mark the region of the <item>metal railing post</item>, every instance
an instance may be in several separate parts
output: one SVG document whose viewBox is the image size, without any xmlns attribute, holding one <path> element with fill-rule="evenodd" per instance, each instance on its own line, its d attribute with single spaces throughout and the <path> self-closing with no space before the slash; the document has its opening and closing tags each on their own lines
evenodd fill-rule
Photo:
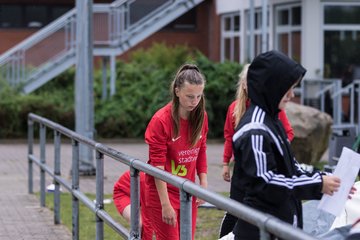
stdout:
<svg viewBox="0 0 360 240">
<path fill-rule="evenodd" d="M 107 93 L 108 89 L 107 85 L 107 81 L 108 77 L 107 76 L 107 70 L 109 59 L 109 58 L 104 56 L 103 58 L 102 56 L 102 95 L 101 100 L 104 101 L 108 98 Z"/>
<path fill-rule="evenodd" d="M 32 155 L 33 155 L 34 134 L 34 122 L 29 117 L 28 120 L 28 193 L 31 194 L 33 193 L 33 163 L 29 156 Z"/>
<path fill-rule="evenodd" d="M 131 219 L 130 239 L 140 239 L 140 226 L 139 222 L 140 216 L 140 198 L 139 177 L 139 171 L 131 166 L 130 171 L 130 176 L 131 176 L 130 180 L 131 188 L 130 186 L 131 194 L 130 192 L 131 202 L 131 215 L 130 219 Z"/>
<path fill-rule="evenodd" d="M 342 120 L 342 94 L 343 93 L 339 94 L 334 98 L 334 104 L 333 102 L 334 110 L 334 120 L 335 124 L 341 124 Z M 339 80 L 335 80 L 335 84 L 334 89 L 336 90 L 341 89 L 341 81 Z"/>
<path fill-rule="evenodd" d="M 96 212 L 104 209 L 104 203 L 103 205 L 104 199 L 103 195 L 104 193 L 104 181 L 103 183 L 104 175 L 104 155 L 98 151 L 96 151 Z M 104 227 L 103 220 L 96 215 L 96 240 L 103 240 L 104 238 Z"/>
<path fill-rule="evenodd" d="M 21 80 L 26 79 L 27 75 L 26 77 L 27 74 L 26 73 L 25 54 L 25 50 L 21 50 L 21 71 L 20 76 L 21 74 L 20 78 L 23 79 Z"/>
<path fill-rule="evenodd" d="M 304 105 L 305 103 L 305 91 L 306 79 L 305 79 L 301 82 L 300 91 L 300 101 L 301 105 Z"/>
<path fill-rule="evenodd" d="M 350 103 L 349 102 L 350 107 L 350 124 L 354 124 L 355 122 L 355 111 L 354 104 L 352 104 L 356 101 L 355 100 L 356 84 L 354 83 L 352 83 L 352 85 L 350 89 L 349 88 L 350 94 L 350 99 L 349 97 Z"/>
<path fill-rule="evenodd" d="M 43 165 L 45 165 L 46 159 L 45 161 L 45 156 L 46 138 L 46 128 L 44 124 L 40 124 L 40 163 Z M 40 203 L 41 207 L 45 207 L 46 188 L 45 183 L 45 170 L 42 168 L 41 167 L 40 174 Z"/>
<path fill-rule="evenodd" d="M 181 203 L 180 210 L 180 239 L 183 240 L 191 240 L 192 238 L 192 198 L 190 194 L 181 189 L 180 192 L 180 205 Z"/>
<path fill-rule="evenodd" d="M 356 80 L 358 81 L 355 81 L 355 91 L 357 98 L 355 98 L 355 102 L 356 100 L 358 104 L 357 105 L 357 132 L 359 135 L 360 131 L 360 80 Z"/>
<path fill-rule="evenodd" d="M 60 159 L 61 139 L 61 134 L 57 131 L 55 129 L 54 134 L 54 175 L 60 177 L 61 175 Z M 61 220 L 60 213 L 60 186 L 59 182 L 55 181 L 54 182 L 54 187 L 55 185 L 54 192 L 54 223 L 56 224 L 60 224 Z"/>
<path fill-rule="evenodd" d="M 110 95 L 111 97 L 115 95 L 116 91 L 116 57 L 115 55 L 111 55 L 110 58 Z"/>
<path fill-rule="evenodd" d="M 79 144 L 76 140 L 72 139 L 72 190 L 74 191 L 79 189 Z M 72 193 L 72 226 L 73 226 L 72 230 L 72 234 L 73 240 L 78 240 L 79 238 L 79 200 Z"/>
<path fill-rule="evenodd" d="M 16 62 L 15 53 L 13 53 L 11 59 L 12 57 L 11 62 L 11 75 L 10 79 L 11 83 L 12 86 L 16 86 L 16 78 L 15 80 L 16 73 L 15 75 L 16 67 Z"/>
<path fill-rule="evenodd" d="M 259 228 L 260 234 L 260 240 L 271 240 L 271 236 L 269 232 L 266 231 L 265 226 L 261 227 Z M 264 224 L 265 225 L 266 221 Z"/>
<path fill-rule="evenodd" d="M 326 92 L 323 92 L 320 96 L 320 110 L 323 112 L 325 112 L 325 98 Z M 321 82 L 320 85 L 320 89 L 323 89 L 325 87 L 323 82 Z"/>
</svg>

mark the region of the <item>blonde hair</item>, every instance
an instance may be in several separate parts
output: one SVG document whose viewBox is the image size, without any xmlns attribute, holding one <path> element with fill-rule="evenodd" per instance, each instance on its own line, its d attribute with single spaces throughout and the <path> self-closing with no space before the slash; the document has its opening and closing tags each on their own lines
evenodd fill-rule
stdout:
<svg viewBox="0 0 360 240">
<path fill-rule="evenodd" d="M 201 85 L 207 83 L 204 77 L 196 65 L 192 64 L 183 64 L 179 69 L 171 85 L 172 101 L 172 110 L 173 130 L 174 138 L 178 137 L 180 130 L 180 124 L 179 105 L 180 107 L 179 99 L 176 95 L 175 90 L 177 88 L 182 88 L 185 82 L 192 84 Z M 194 147 L 200 138 L 204 120 L 205 114 L 205 100 L 203 93 L 199 103 L 193 111 L 191 111 L 188 120 L 189 121 L 190 143 L 191 147 Z"/>
<path fill-rule="evenodd" d="M 237 85 L 236 98 L 236 102 L 233 114 L 234 124 L 235 122 L 234 128 L 239 124 L 240 120 L 244 114 L 246 110 L 246 103 L 248 98 L 247 87 L 247 75 L 248 69 L 250 64 L 245 64 L 240 74 L 239 75 L 239 79 Z"/>
</svg>

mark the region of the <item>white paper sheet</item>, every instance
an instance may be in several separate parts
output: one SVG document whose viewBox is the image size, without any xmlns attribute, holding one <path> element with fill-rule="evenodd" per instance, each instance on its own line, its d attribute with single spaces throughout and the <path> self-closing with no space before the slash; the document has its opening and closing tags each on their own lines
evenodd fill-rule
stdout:
<svg viewBox="0 0 360 240">
<path fill-rule="evenodd" d="M 340 189 L 336 192 L 334 192 L 333 196 L 328 195 L 324 194 L 318 206 L 318 208 L 336 216 L 339 216 L 342 211 L 343 210 L 351 188 L 353 185 L 360 168 L 360 155 L 354 151 L 346 147 L 343 147 L 338 163 L 333 174 L 335 176 L 339 177 L 341 180 Z"/>
<path fill-rule="evenodd" d="M 352 198 L 346 201 L 344 209 L 338 217 L 336 217 L 330 229 L 331 230 L 335 228 L 341 227 L 346 225 L 353 224 L 356 220 L 360 218 L 360 181 L 356 181 L 358 182 L 355 182 L 354 186 L 357 190 L 352 196 Z"/>
</svg>

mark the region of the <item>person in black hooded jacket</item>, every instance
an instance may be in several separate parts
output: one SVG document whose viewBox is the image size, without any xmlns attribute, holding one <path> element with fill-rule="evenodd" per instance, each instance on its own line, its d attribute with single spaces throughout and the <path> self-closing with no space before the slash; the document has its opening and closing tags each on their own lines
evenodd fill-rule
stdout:
<svg viewBox="0 0 360 240">
<path fill-rule="evenodd" d="M 242 203 L 261 211 L 272 215 L 296 227 L 302 228 L 302 215 L 301 200 L 321 198 L 322 193 L 331 195 L 340 187 L 340 179 L 321 172 L 315 172 L 311 173 L 303 171 L 295 159 L 283 127 L 278 117 L 279 109 L 284 109 L 286 104 L 294 95 L 293 89 L 301 80 L 307 71 L 302 66 L 278 51 L 271 51 L 260 54 L 253 60 L 249 67 L 247 80 L 248 84 L 248 95 L 252 103 L 240 121 L 233 138 L 233 148 L 235 163 L 231 184 L 231 188 L 243 192 Z M 239 218 L 233 230 L 236 239 L 259 239 L 259 231 L 257 227 Z"/>
</svg>

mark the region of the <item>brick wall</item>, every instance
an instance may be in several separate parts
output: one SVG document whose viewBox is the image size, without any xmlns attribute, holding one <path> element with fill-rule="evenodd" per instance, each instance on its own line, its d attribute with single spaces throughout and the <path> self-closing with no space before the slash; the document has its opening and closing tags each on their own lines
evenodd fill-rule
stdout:
<svg viewBox="0 0 360 240">
<path fill-rule="evenodd" d="M 34 33 L 37 30 L 33 30 L 29 29 L 30 30 L 24 29 L 0 29 L 0 54 L 4 53 L 4 52 L 22 41 Z"/>
</svg>

